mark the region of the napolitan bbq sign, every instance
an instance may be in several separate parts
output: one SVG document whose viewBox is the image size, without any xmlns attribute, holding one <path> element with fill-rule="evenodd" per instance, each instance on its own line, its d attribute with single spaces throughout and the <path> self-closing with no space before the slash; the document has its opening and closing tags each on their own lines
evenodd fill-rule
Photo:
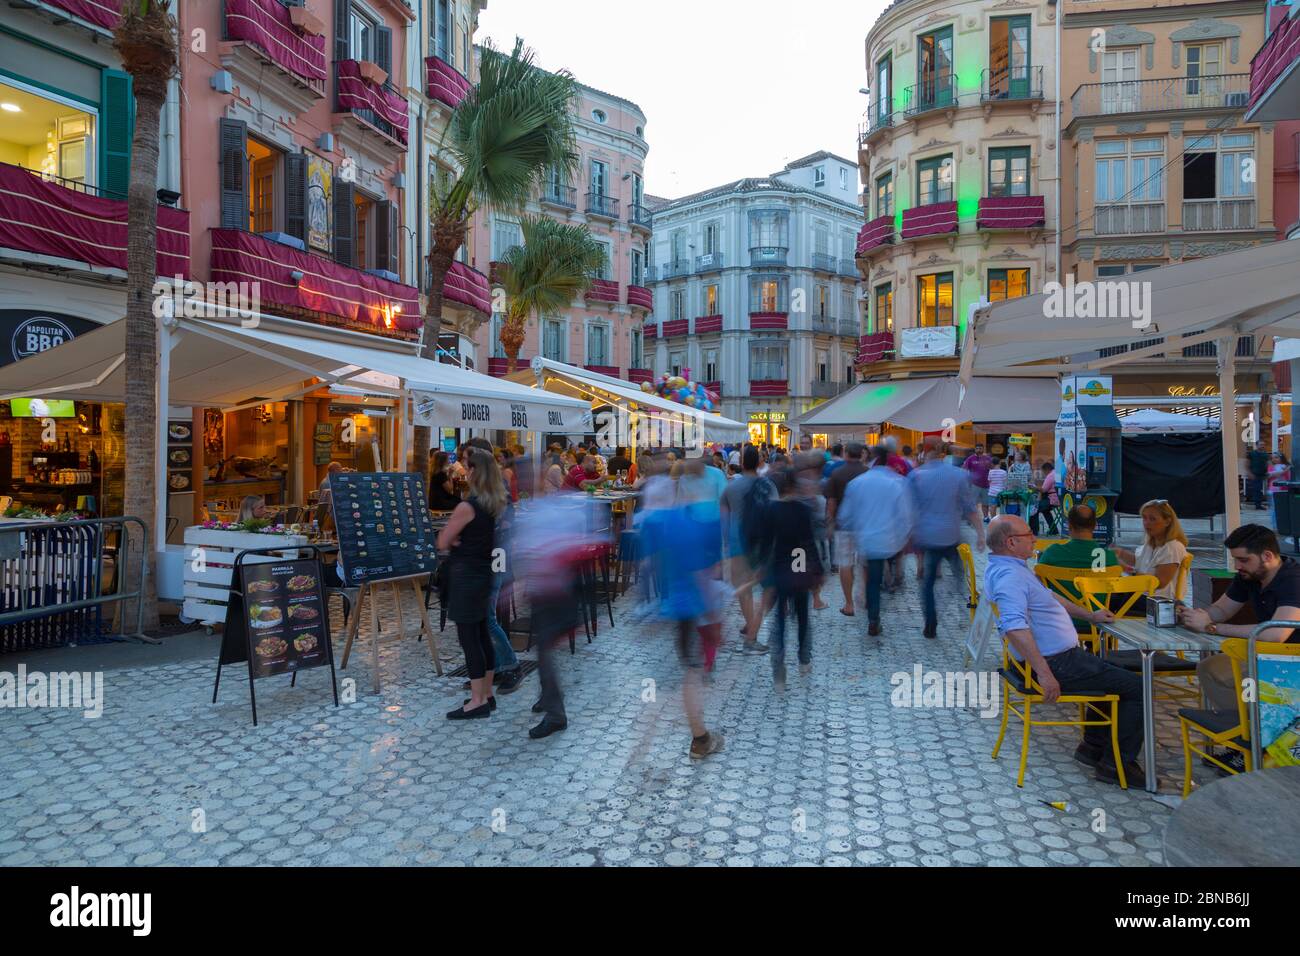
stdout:
<svg viewBox="0 0 1300 956">
<path fill-rule="evenodd" d="M 55 313 L 43 313 L 26 310 L 0 310 L 0 336 L 10 344 L 8 350 L 0 349 L 0 365 L 8 364 L 47 350 L 98 327 L 97 323 L 81 318 Z"/>
</svg>

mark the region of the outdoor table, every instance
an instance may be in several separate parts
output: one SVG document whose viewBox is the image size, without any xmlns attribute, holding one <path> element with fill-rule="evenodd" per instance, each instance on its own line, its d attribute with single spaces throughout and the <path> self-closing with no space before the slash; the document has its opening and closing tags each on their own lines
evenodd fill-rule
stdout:
<svg viewBox="0 0 1300 956">
<path fill-rule="evenodd" d="M 1199 788 L 1177 807 L 1164 832 L 1165 865 L 1170 866 L 1293 866 L 1300 857 L 1300 830 L 1294 824 L 1300 813 L 1300 765 L 1262 769 L 1217 780 Z"/>
<path fill-rule="evenodd" d="M 1196 632 L 1181 626 L 1161 628 L 1149 624 L 1145 618 L 1121 618 L 1114 621 L 1097 623 L 1096 628 L 1115 637 L 1119 642 L 1137 649 L 1141 653 L 1143 691 L 1146 791 L 1153 793 L 1158 791 L 1156 775 L 1153 677 L 1154 673 L 1153 656 L 1159 652 L 1195 651 L 1202 653 L 1219 652 L 1222 637 Z"/>
</svg>

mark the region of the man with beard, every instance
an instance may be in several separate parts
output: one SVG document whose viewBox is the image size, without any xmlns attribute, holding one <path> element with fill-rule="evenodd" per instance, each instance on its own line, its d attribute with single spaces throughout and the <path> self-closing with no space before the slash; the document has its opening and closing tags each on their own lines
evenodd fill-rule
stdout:
<svg viewBox="0 0 1300 956">
<path fill-rule="evenodd" d="M 1222 596 L 1210 608 L 1180 610 L 1180 623 L 1193 630 L 1224 637 L 1248 638 L 1255 626 L 1226 624 L 1249 600 L 1259 622 L 1274 620 L 1297 621 L 1298 629 L 1275 628 L 1262 632 L 1260 642 L 1300 643 L 1300 563 L 1282 555 L 1276 533 L 1262 524 L 1245 524 L 1229 534 L 1224 542 L 1233 559 L 1236 576 Z M 1201 661 L 1197 667 L 1197 677 L 1209 707 L 1217 712 L 1236 713 L 1239 689 L 1234 684 L 1230 658 L 1225 654 L 1216 654 Z"/>
</svg>

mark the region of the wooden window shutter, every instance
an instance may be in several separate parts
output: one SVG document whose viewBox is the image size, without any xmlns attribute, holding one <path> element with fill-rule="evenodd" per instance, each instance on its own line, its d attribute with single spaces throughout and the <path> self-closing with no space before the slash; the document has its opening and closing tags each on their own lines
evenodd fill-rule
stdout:
<svg viewBox="0 0 1300 956">
<path fill-rule="evenodd" d="M 388 85 L 396 87 L 392 75 L 392 49 L 393 33 L 391 28 L 384 26 L 377 26 L 377 40 L 375 46 L 375 63 L 389 75 L 387 81 Z"/>
<path fill-rule="evenodd" d="M 307 156 L 302 153 L 284 155 L 284 207 L 285 215 L 284 232 L 306 242 L 306 176 Z"/>
<path fill-rule="evenodd" d="M 220 200 L 222 228 L 247 230 L 249 226 L 249 204 L 247 174 L 247 125 L 244 121 L 221 118 L 220 123 Z"/>
<path fill-rule="evenodd" d="M 335 60 L 338 61 L 350 59 L 350 0 L 335 0 L 335 21 L 334 25 L 335 45 Z"/>
<path fill-rule="evenodd" d="M 334 183 L 333 213 L 334 225 L 333 243 L 335 260 L 341 265 L 354 266 L 355 261 L 356 213 L 353 184 L 342 182 L 336 179 Z"/>
<path fill-rule="evenodd" d="M 106 197 L 121 199 L 127 198 L 130 175 L 130 158 L 133 134 L 134 102 L 131 76 L 123 71 L 104 69 L 101 80 L 101 103 L 102 115 L 100 137 L 99 185 Z"/>
<path fill-rule="evenodd" d="M 398 220 L 396 204 L 387 201 L 374 204 L 374 231 L 375 269 L 397 273 L 397 242 Z"/>
</svg>

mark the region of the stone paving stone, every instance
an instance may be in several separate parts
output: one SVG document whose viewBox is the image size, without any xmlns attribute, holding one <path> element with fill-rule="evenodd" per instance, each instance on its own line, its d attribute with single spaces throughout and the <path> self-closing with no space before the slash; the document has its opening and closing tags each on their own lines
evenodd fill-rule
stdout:
<svg viewBox="0 0 1300 956">
<path fill-rule="evenodd" d="M 78 711 L 23 709 L 6 712 L 12 745 L 0 752 L 0 855 L 10 864 L 451 865 L 785 866 L 796 865 L 1159 865 L 1168 809 L 1145 793 L 1105 786 L 1071 758 L 1076 738 L 1066 729 L 1034 731 L 1024 790 L 1014 786 L 1019 740 L 1011 728 L 998 761 L 989 757 L 999 724 L 969 708 L 904 708 L 891 705 L 892 675 L 922 670 L 961 671 L 967 617 L 964 585 L 947 575 L 940 583 L 940 639 L 923 639 L 918 586 L 910 573 L 902 591 L 885 597 L 884 636 L 867 639 L 865 614 L 840 616 L 838 580 L 826 583 L 827 610 L 812 613 L 813 671 L 803 676 L 788 659 L 788 690 L 773 693 L 771 660 L 721 650 L 706 706 L 707 723 L 727 737 L 724 751 L 704 761 L 692 761 L 681 703 L 681 671 L 666 632 L 626 595 L 616 603 L 617 627 L 605 620 L 591 644 L 579 633 L 576 654 L 558 654 L 570 728 L 540 743 L 527 738 L 537 680 L 504 697 L 491 720 L 451 724 L 442 715 L 464 698 L 459 679 L 433 675 L 427 647 L 410 638 L 381 645 L 382 692 L 373 694 L 368 647 L 362 644 L 338 682 L 355 701 L 333 708 L 326 672 L 304 672 L 295 688 L 276 678 L 257 682 L 259 727 L 251 727 L 246 687 L 229 668 L 217 705 L 209 694 L 219 638 L 211 638 L 212 658 L 106 671 L 104 717 L 86 721 Z M 1166 792 L 1181 785 L 1181 747 L 1172 703 L 1157 702 L 1158 766 Z M 445 669 L 460 664 L 453 629 L 439 636 Z M 724 635 L 734 644 L 740 621 L 734 610 L 724 620 Z M 204 811 L 207 833 L 191 832 L 195 809 Z M 385 631 L 394 634 L 397 618 L 390 607 L 383 610 Z M 1044 805 L 1065 800 L 1066 812 Z"/>
</svg>

